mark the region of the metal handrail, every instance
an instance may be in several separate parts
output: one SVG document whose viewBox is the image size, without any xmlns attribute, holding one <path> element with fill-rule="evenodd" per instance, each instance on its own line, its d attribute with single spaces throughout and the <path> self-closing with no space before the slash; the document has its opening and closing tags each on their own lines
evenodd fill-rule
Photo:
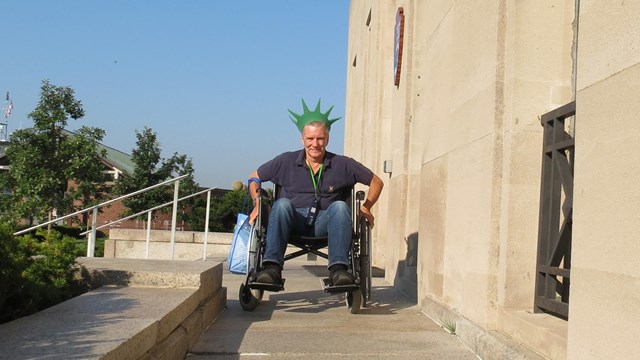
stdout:
<svg viewBox="0 0 640 360">
<path fill-rule="evenodd" d="M 173 203 L 173 200 L 165 203 L 148 209 L 119 219 L 96 227 L 96 230 L 99 230 L 105 227 L 111 226 L 121 222 L 141 215 L 149 212 L 157 210 L 161 208 L 169 205 Z M 187 199 L 216 189 L 219 187 L 211 187 L 213 188 L 206 189 L 178 199 L 178 201 L 186 200 Z M 79 234 L 80 235 L 85 235 L 91 232 L 91 229 L 86 231 Z"/>
<path fill-rule="evenodd" d="M 180 180 L 188 176 L 188 173 L 148 187 L 101 203 L 73 213 L 48 221 L 14 233 L 14 235 L 20 235 L 41 227 L 91 211 L 93 212 L 91 230 L 88 238 L 87 257 L 93 257 L 95 252 L 95 246 L 96 232 L 98 228 L 96 223 L 98 209 L 103 206 L 134 196 L 158 187 L 174 183 L 174 200 L 170 203 L 173 203 L 172 225 L 171 240 L 171 258 L 174 258 L 175 233 L 177 212 L 178 192 L 179 184 Z M 82 234 L 88 234 L 86 232 Z"/>
<path fill-rule="evenodd" d="M 150 245 L 151 218 L 152 212 L 166 206 L 175 203 L 171 201 L 148 209 L 119 219 L 96 227 L 95 231 L 100 229 L 141 215 L 147 213 L 148 215 L 147 228 L 145 258 L 149 259 Z M 211 191 L 215 190 L 219 187 L 213 187 L 177 199 L 177 202 L 191 198 L 207 192 L 207 199 L 205 223 L 205 233 L 203 243 L 203 260 L 206 260 L 206 255 L 208 240 L 208 226 L 207 226 L 209 219 L 210 207 Z M 174 253 L 173 249 L 174 247 L 174 236 L 172 239 L 171 254 L 172 260 Z M 79 234 L 80 235 L 85 235 L 92 232 L 88 230 Z M 172 224 L 172 229 L 175 228 L 175 219 Z"/>
<path fill-rule="evenodd" d="M 76 216 L 92 210 L 112 203 L 147 191 L 160 186 L 166 185 L 173 182 L 181 179 L 189 175 L 185 174 L 175 178 L 167 180 L 163 182 L 134 192 L 117 198 L 106 201 L 97 205 L 92 206 L 88 208 L 60 217 L 54 219 L 31 227 L 14 233 L 13 235 L 20 235 L 33 230 L 74 216 Z"/>
</svg>

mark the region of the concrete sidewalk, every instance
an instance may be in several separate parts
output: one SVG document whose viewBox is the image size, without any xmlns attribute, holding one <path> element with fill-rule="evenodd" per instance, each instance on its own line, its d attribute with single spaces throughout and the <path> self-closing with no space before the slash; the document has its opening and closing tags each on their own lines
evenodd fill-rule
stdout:
<svg viewBox="0 0 640 360">
<path fill-rule="evenodd" d="M 322 292 L 321 279 L 327 276 L 326 265 L 299 258 L 287 262 L 283 275 L 286 280 L 285 291 L 278 293 L 266 293 L 262 302 L 254 312 L 243 311 L 238 301 L 238 290 L 245 277 L 224 272 L 222 284 L 228 288 L 227 308 L 214 323 L 200 338 L 189 354 L 187 360 L 268 358 L 279 359 L 334 359 L 338 357 L 352 359 L 392 359 L 396 360 L 433 359 L 457 359 L 474 360 L 478 358 L 455 336 L 450 334 L 419 311 L 418 307 L 401 296 L 382 278 L 373 278 L 372 303 L 353 315 L 347 309 L 343 294 L 329 294 Z"/>
</svg>

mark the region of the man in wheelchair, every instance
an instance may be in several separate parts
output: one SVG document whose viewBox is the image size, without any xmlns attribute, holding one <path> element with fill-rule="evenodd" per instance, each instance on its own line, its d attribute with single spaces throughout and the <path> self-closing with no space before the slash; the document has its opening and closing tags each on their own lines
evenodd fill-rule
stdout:
<svg viewBox="0 0 640 360">
<path fill-rule="evenodd" d="M 320 100 L 313 112 L 309 110 L 303 99 L 303 114 L 299 115 L 290 110 L 292 120 L 297 126 L 301 133 L 302 150 L 283 153 L 262 165 L 250 175 L 249 192 L 254 202 L 258 201 L 261 182 L 270 181 L 280 188 L 280 193 L 272 206 L 268 220 L 266 246 L 261 269 L 256 275 L 256 282 L 266 284 L 281 285 L 285 250 L 292 234 L 317 237 L 326 236 L 328 245 L 328 266 L 330 273 L 329 280 L 332 286 L 352 285 L 355 277 L 348 271 L 349 257 L 352 235 L 352 217 L 350 207 L 347 203 L 355 184 L 359 183 L 369 186 L 368 196 L 358 210 L 360 215 L 364 217 L 371 227 L 374 223 L 374 217 L 371 212 L 371 207 L 377 202 L 383 187 L 383 181 L 369 169 L 354 159 L 325 151 L 328 144 L 331 124 L 341 118 L 328 119 L 333 106 L 324 113 L 320 112 Z M 250 215 L 250 223 L 254 222 L 258 214 L 258 205 L 254 209 Z"/>
</svg>

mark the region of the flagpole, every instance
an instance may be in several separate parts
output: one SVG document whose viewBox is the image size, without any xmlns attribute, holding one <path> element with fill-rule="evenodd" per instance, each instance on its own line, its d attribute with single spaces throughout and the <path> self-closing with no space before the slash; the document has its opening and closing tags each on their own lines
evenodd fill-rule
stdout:
<svg viewBox="0 0 640 360">
<path fill-rule="evenodd" d="M 8 120 L 11 115 L 13 109 L 13 105 L 12 100 L 11 100 L 9 91 L 7 91 L 6 94 L 6 106 L 4 109 L 5 121 L 1 123 L 0 124 L 0 141 L 4 142 L 8 141 Z"/>
</svg>

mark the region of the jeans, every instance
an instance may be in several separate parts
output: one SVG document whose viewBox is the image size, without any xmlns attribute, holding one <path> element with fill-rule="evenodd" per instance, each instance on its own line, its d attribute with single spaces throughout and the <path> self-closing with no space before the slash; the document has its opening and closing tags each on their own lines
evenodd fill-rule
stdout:
<svg viewBox="0 0 640 360">
<path fill-rule="evenodd" d="M 313 227 L 306 227 L 305 222 L 308 208 L 294 208 L 289 199 L 282 198 L 275 201 L 271 209 L 267 233 L 266 248 L 262 263 L 269 262 L 277 263 L 282 267 L 284 263 L 284 255 L 291 234 L 306 236 L 328 236 L 328 267 L 337 264 L 349 265 L 348 256 L 352 239 L 352 223 L 351 212 L 345 201 L 334 201 L 326 210 L 319 210 Z"/>
</svg>

